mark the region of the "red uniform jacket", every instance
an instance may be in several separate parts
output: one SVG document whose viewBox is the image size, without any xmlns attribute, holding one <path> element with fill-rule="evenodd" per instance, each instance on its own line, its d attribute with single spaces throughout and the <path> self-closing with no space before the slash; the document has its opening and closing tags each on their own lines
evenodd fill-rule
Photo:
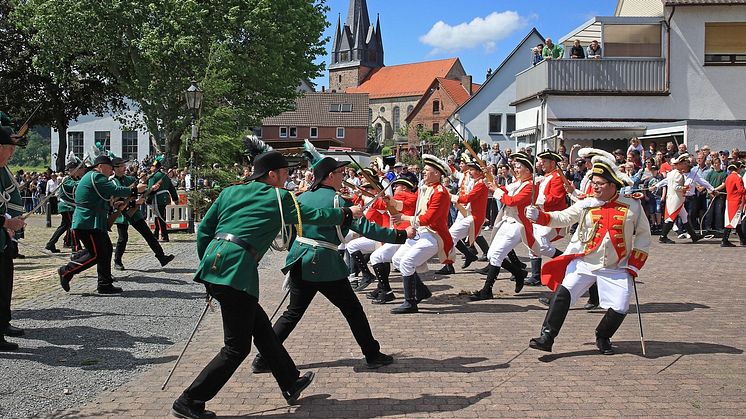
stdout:
<svg viewBox="0 0 746 419">
<path fill-rule="evenodd" d="M 469 244 L 473 243 L 480 231 L 486 217 L 487 207 L 487 203 L 489 195 L 489 191 L 483 179 L 481 179 L 475 182 L 471 190 L 468 194 L 459 196 L 457 202 L 464 205 L 470 204 L 471 213 L 471 217 L 473 217 L 472 229 L 469 233 Z"/>
</svg>

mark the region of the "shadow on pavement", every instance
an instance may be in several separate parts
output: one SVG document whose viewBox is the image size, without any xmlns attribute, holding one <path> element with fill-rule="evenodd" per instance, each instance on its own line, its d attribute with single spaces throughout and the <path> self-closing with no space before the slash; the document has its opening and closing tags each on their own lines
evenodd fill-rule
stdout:
<svg viewBox="0 0 746 419">
<path fill-rule="evenodd" d="M 444 298 L 439 296 L 431 298 L 420 303 L 419 307 L 419 313 L 424 314 L 441 314 L 464 313 L 506 313 L 521 312 L 546 311 L 546 307 L 535 305 L 524 306 L 507 303 L 508 299 L 501 299 L 489 300 L 495 303 L 484 303 L 472 302 L 465 296 L 459 299 L 451 298 Z"/>
<path fill-rule="evenodd" d="M 706 305 L 695 303 L 663 303 L 658 302 L 654 303 L 644 303 L 640 305 L 640 313 L 668 313 L 695 311 L 695 309 L 710 309 L 710 307 Z M 634 313 L 634 308 L 629 311 Z"/>
<path fill-rule="evenodd" d="M 124 416 L 126 412 L 122 410 L 110 410 L 95 412 L 96 413 L 84 414 L 80 413 L 80 411 L 76 410 L 69 410 L 71 411 L 52 412 L 54 413 L 45 414 L 45 417 L 51 419 L 57 419 L 80 418 L 92 417 L 111 416 Z"/>
<path fill-rule="evenodd" d="M 187 281 L 160 277 L 133 276 L 128 277 L 121 277 L 120 279 L 122 283 L 133 282 L 131 283 L 146 284 L 154 284 L 177 285 L 182 285 L 187 284 Z"/>
<path fill-rule="evenodd" d="M 612 340 L 612 344 L 618 354 L 629 354 L 654 359 L 676 355 L 711 354 L 742 354 L 743 350 L 731 346 L 700 342 L 676 342 L 654 341 L 646 341 L 647 356 L 643 356 L 641 352 L 640 341 L 620 341 L 616 342 Z M 601 356 L 595 346 L 593 349 L 563 353 L 559 353 L 541 356 L 539 360 L 543 362 L 552 362 L 559 359 L 581 356 Z M 596 345 L 593 343 L 588 343 L 588 345 Z"/>
<path fill-rule="evenodd" d="M 355 359 L 343 359 L 332 361 L 298 365 L 299 370 L 318 368 L 345 367 L 352 367 L 355 372 L 382 373 L 388 373 L 392 374 L 399 373 L 435 372 L 474 373 L 509 368 L 509 363 L 489 365 L 469 366 L 470 364 L 474 364 L 486 361 L 489 358 L 479 357 L 455 357 L 442 360 L 438 359 L 420 358 L 416 357 L 400 358 L 395 356 L 395 363 L 376 369 L 369 369 L 365 367 L 363 358 Z"/>
<path fill-rule="evenodd" d="M 134 336 L 122 331 L 97 328 L 86 326 L 70 326 L 72 327 L 41 328 L 28 330 L 22 340 L 34 340 L 46 342 L 53 346 L 43 346 L 36 348 L 22 348 L 17 352 L 5 354 L 7 359 L 28 360 L 51 366 L 58 366 L 79 367 L 84 370 L 131 370 L 140 365 L 158 364 L 173 361 L 177 356 L 166 356 L 150 358 L 136 358 L 125 349 L 132 348 L 142 343 L 166 345 L 174 344 L 170 339 L 158 336 L 140 337 Z"/>
<path fill-rule="evenodd" d="M 491 392 L 483 392 L 473 396 L 437 395 L 424 394 L 414 399 L 399 399 L 384 397 L 348 400 L 339 400 L 331 399 L 329 394 L 319 394 L 301 398 L 297 407 L 291 416 L 302 417 L 347 417 L 352 416 L 360 418 L 370 418 L 394 415 L 425 413 L 456 412 L 475 404 L 491 395 Z M 256 416 L 275 418 L 282 417 L 288 417 L 287 408 L 282 408 L 283 412 L 272 414 L 267 413 L 278 410 L 253 412 L 242 416 L 219 416 L 226 418 L 248 418 Z M 454 417 L 458 416 L 454 413 Z"/>
<path fill-rule="evenodd" d="M 64 321 L 69 320 L 83 319 L 107 316 L 120 316 L 123 314 L 114 313 L 86 311 L 68 308 L 46 308 L 44 309 L 17 309 L 13 310 L 13 317 L 16 319 L 50 320 Z"/>
<path fill-rule="evenodd" d="M 167 298 L 184 300 L 205 299 L 205 292 L 183 292 L 168 290 L 128 290 L 126 287 L 126 281 L 122 281 L 124 291 L 117 295 L 126 298 L 141 298 L 145 299 L 156 298 Z"/>
<path fill-rule="evenodd" d="M 171 268 L 168 266 L 164 267 L 145 269 L 132 269 L 128 268 L 127 271 L 137 272 L 144 273 L 158 273 L 162 272 L 171 274 L 188 273 L 193 273 L 196 271 L 196 267 L 194 268 Z"/>
</svg>

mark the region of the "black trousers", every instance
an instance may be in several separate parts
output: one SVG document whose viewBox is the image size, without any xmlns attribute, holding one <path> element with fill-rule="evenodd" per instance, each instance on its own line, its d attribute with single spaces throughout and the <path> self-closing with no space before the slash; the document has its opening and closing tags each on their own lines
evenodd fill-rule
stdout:
<svg viewBox="0 0 746 419">
<path fill-rule="evenodd" d="M 48 247 L 56 246 L 56 244 L 61 236 L 67 232 L 69 232 L 72 226 L 72 221 L 73 211 L 60 212 L 61 217 L 61 221 L 59 225 L 49 240 L 47 244 Z M 74 239 L 77 245 L 77 240 Z M 72 250 L 76 250 L 75 248 Z"/>
<path fill-rule="evenodd" d="M 157 258 L 161 258 L 165 255 L 162 246 L 158 242 L 155 236 L 148 226 L 144 219 L 139 219 L 138 221 L 132 222 L 130 221 L 133 227 L 145 240 Z M 128 224 L 116 224 L 118 236 L 116 247 L 114 253 L 114 261 L 122 262 L 120 261 L 125 251 L 128 240 Z"/>
<path fill-rule="evenodd" d="M 207 292 L 220 303 L 224 334 L 224 346 L 203 370 L 189 387 L 184 391 L 184 395 L 191 400 L 205 402 L 211 400 L 226 383 L 250 352 L 252 337 L 257 348 L 269 365 L 276 380 L 282 390 L 287 390 L 294 385 L 300 374 L 293 361 L 272 329 L 269 319 L 256 298 L 246 293 L 227 286 L 207 284 Z"/>
<path fill-rule="evenodd" d="M 86 251 L 77 253 L 71 261 L 65 267 L 64 275 L 71 278 L 74 275 L 84 271 L 95 265 L 97 266 L 98 286 L 105 286 L 113 284 L 113 278 L 111 272 L 112 245 L 107 232 L 93 229 L 75 229 L 74 231 L 83 244 Z"/>
<path fill-rule="evenodd" d="M 166 214 L 166 210 L 165 206 L 157 206 L 158 211 L 158 215 L 154 214 L 155 223 L 154 234 L 156 238 L 160 235 L 161 238 L 165 240 L 169 240 L 166 222 L 165 223 Z"/>
<path fill-rule="evenodd" d="M 347 278 L 343 278 L 335 281 L 320 282 L 306 281 L 301 278 L 301 263 L 296 263 L 290 270 L 291 281 L 288 307 L 274 325 L 274 330 L 281 342 L 285 341 L 300 321 L 318 291 L 338 308 L 346 319 L 357 342 L 366 358 L 373 358 L 381 352 L 379 342 L 374 339 L 367 317 L 358 298 L 354 292 Z M 263 357 L 265 352 L 259 350 Z"/>
<path fill-rule="evenodd" d="M 2 336 L 2 331 L 10 324 L 11 316 L 11 304 L 14 272 L 13 257 L 17 250 L 17 244 L 14 242 L 9 242 L 5 250 L 0 255 L 0 336 Z M 2 234 L 6 234 L 3 230 Z"/>
</svg>

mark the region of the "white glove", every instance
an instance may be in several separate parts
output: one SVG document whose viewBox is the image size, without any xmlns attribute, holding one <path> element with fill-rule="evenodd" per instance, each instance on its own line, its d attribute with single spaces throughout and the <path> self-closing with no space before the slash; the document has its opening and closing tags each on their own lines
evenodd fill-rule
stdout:
<svg viewBox="0 0 746 419">
<path fill-rule="evenodd" d="M 493 196 L 496 200 L 500 201 L 502 197 L 505 193 L 503 189 L 502 188 L 498 188 L 494 190 Z"/>
<path fill-rule="evenodd" d="M 531 221 L 535 223 L 538 220 L 539 216 L 539 211 L 538 207 L 534 206 L 529 206 L 525 208 L 525 214 L 527 218 Z"/>
</svg>

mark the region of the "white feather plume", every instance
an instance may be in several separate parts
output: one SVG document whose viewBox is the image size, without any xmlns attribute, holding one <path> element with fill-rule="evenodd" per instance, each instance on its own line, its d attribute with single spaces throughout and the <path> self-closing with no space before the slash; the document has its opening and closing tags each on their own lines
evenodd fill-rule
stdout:
<svg viewBox="0 0 746 419">
<path fill-rule="evenodd" d="M 610 160 L 611 162 L 615 162 L 615 157 L 610 153 L 606 151 L 593 148 L 587 147 L 585 148 L 581 148 L 578 153 L 578 156 L 582 158 L 587 158 L 597 156 L 603 156 Z"/>
</svg>

